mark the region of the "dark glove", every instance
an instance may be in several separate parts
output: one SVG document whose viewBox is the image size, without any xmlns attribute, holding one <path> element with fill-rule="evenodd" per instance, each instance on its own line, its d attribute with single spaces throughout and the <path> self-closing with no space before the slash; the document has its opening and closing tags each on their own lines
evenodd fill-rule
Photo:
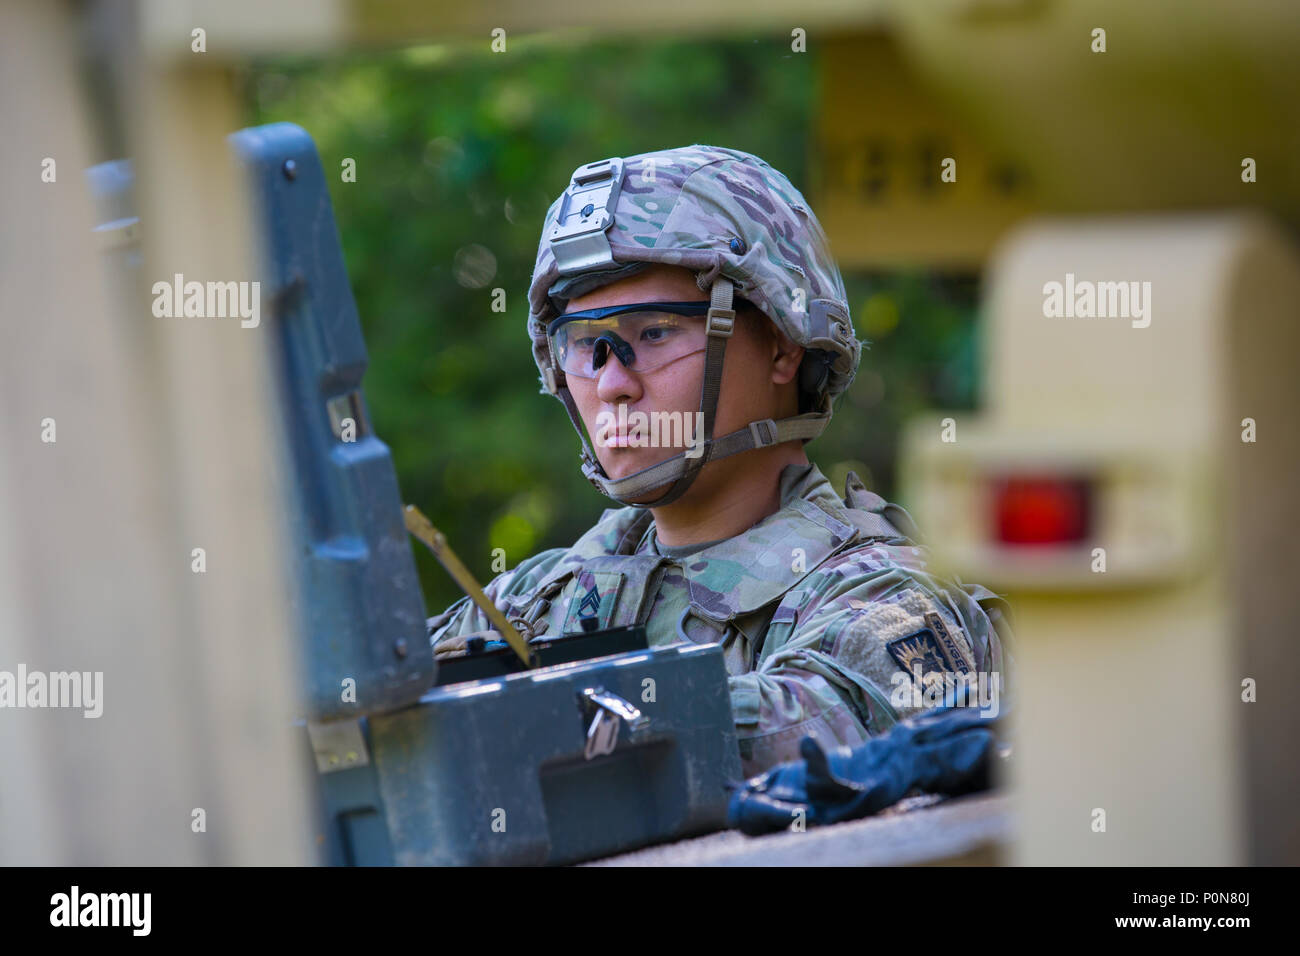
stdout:
<svg viewBox="0 0 1300 956">
<path fill-rule="evenodd" d="M 486 650 L 509 647 L 497 631 L 489 629 L 445 638 L 433 646 L 435 658 L 461 657 Z"/>
<path fill-rule="evenodd" d="M 981 709 L 968 707 L 931 709 L 896 725 L 888 733 L 870 739 L 854 748 L 840 746 L 827 750 L 811 737 L 804 737 L 800 744 L 801 760 L 782 764 L 746 782 L 731 798 L 727 825 L 752 835 L 788 828 L 801 808 L 807 825 L 828 824 L 870 815 L 895 803 L 914 788 L 933 793 L 954 795 L 989 789 L 992 758 L 997 741 L 993 727 L 1007 715 L 1005 705 L 996 718 L 980 717 Z"/>
</svg>

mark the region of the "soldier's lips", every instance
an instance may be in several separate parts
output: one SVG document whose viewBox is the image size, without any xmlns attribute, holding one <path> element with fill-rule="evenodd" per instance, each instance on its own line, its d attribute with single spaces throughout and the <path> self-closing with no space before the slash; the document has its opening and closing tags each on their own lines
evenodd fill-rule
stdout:
<svg viewBox="0 0 1300 956">
<path fill-rule="evenodd" d="M 597 435 L 597 442 L 601 447 L 616 448 L 644 448 L 653 446 L 648 430 L 633 426 L 620 429 L 612 428 Z"/>
</svg>

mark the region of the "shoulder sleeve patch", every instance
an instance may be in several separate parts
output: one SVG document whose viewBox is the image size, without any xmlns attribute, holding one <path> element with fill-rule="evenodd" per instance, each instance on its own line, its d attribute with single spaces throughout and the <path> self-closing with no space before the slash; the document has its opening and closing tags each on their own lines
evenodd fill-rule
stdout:
<svg viewBox="0 0 1300 956">
<path fill-rule="evenodd" d="M 923 591 L 911 589 L 892 601 L 863 602 L 851 599 L 845 603 L 850 615 L 835 638 L 831 653 L 838 662 L 868 678 L 887 693 L 896 685 L 900 671 L 913 678 L 934 673 L 968 674 L 974 672 L 969 649 L 961 630 L 946 622 L 935 600 Z"/>
<path fill-rule="evenodd" d="M 932 631 L 928 628 L 889 642 L 885 647 L 900 669 L 911 675 L 923 678 L 930 673 L 941 673 L 951 669 L 947 656 Z"/>
</svg>

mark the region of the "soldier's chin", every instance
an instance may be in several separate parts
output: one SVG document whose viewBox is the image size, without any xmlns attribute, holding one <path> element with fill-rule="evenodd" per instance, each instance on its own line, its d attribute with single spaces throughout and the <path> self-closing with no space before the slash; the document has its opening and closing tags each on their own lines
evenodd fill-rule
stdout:
<svg viewBox="0 0 1300 956">
<path fill-rule="evenodd" d="M 670 459 L 679 452 L 675 450 L 658 448 L 639 448 L 611 447 L 597 449 L 597 457 L 609 479 L 618 480 Z M 658 487 L 636 497 L 622 496 L 628 501 L 636 503 L 647 503 L 663 495 L 676 479 L 670 479 Z"/>
</svg>

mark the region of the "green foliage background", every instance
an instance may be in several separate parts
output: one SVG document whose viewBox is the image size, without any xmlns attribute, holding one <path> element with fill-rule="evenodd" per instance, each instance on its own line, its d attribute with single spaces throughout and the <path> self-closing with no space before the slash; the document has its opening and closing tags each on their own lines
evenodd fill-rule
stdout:
<svg viewBox="0 0 1300 956">
<path fill-rule="evenodd" d="M 242 74 L 249 125 L 290 120 L 312 133 L 327 172 L 355 159 L 356 183 L 332 176 L 331 195 L 370 357 L 365 391 L 375 431 L 392 449 L 404 499 L 425 510 L 481 581 L 492 578 L 492 548 L 504 548 L 508 567 L 540 549 L 570 545 L 612 503 L 580 478 L 577 438 L 559 402 L 541 393 L 525 330 L 527 291 L 544 214 L 577 166 L 596 159 L 697 143 L 744 149 L 765 158 L 815 201 L 808 176 L 819 95 L 817 55 L 790 53 L 788 39 L 779 36 L 738 41 L 511 39 L 508 54 L 440 45 L 328 60 L 280 60 L 260 63 Z M 846 274 L 845 279 L 858 336 L 871 341 L 853 388 L 841 398 L 830 428 L 807 452 L 840 488 L 849 466 L 886 497 L 892 496 L 897 437 L 901 422 L 931 407 L 967 408 L 975 404 L 975 279 L 919 273 Z M 455 600 L 460 592 L 431 557 L 416 549 L 430 614 Z M 490 309 L 494 287 L 506 289 L 506 313 Z"/>
</svg>

